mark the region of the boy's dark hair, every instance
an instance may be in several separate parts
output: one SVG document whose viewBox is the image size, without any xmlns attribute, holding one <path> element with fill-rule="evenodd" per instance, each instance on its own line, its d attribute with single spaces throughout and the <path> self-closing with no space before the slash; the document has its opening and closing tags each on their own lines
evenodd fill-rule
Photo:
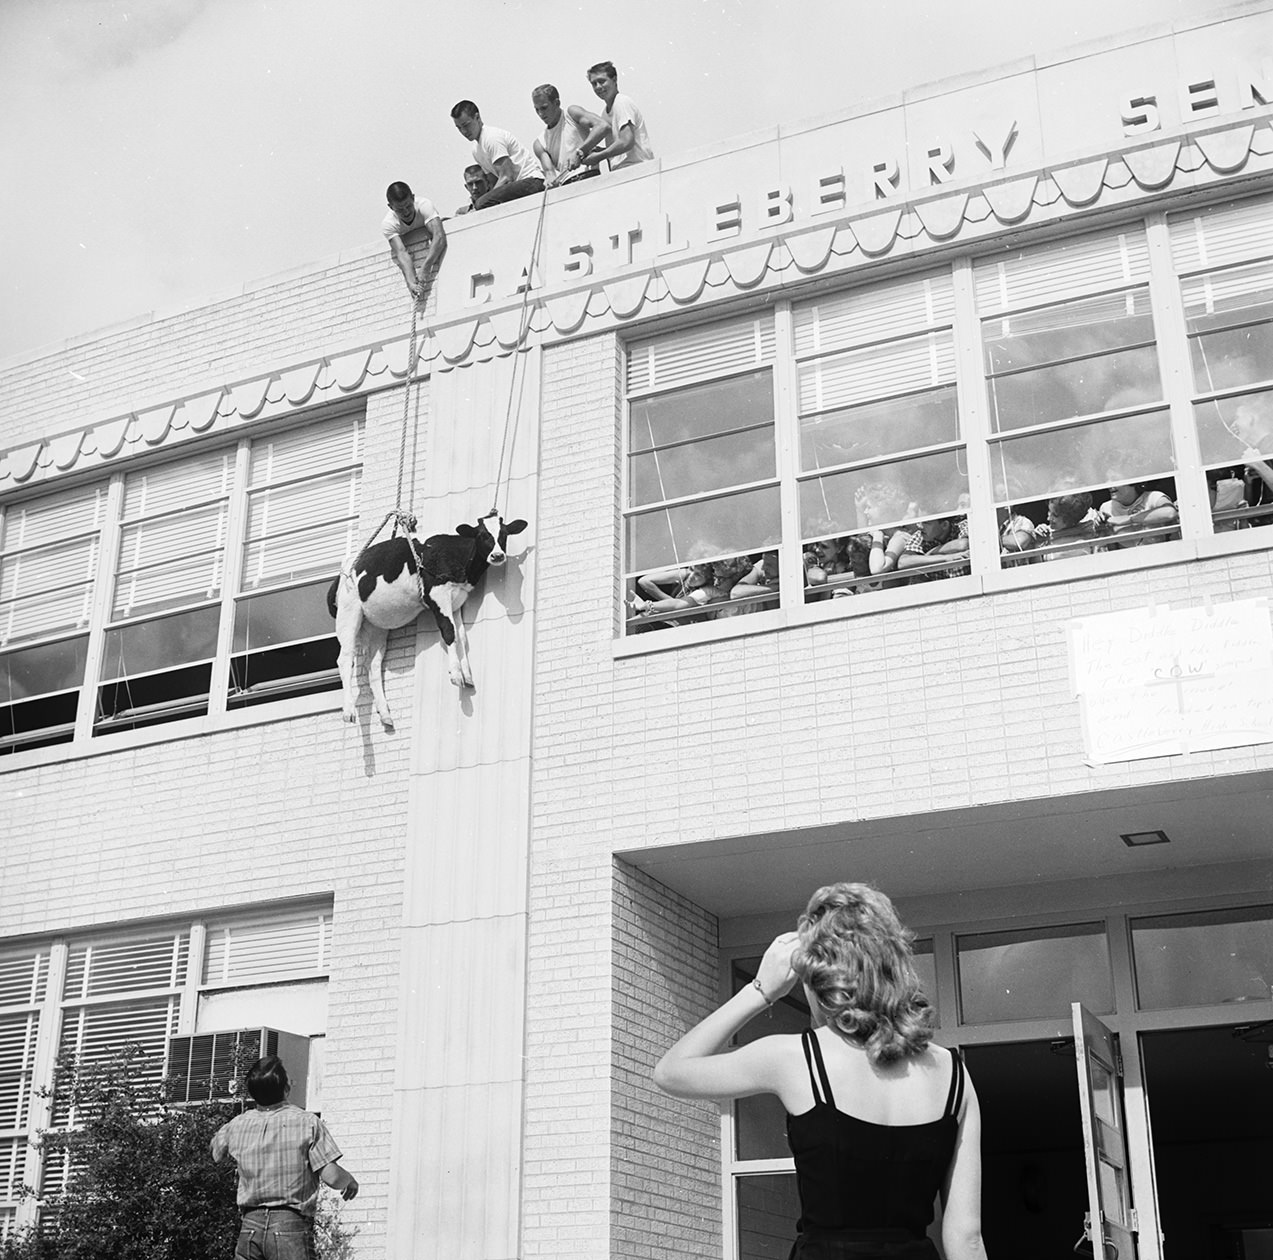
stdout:
<svg viewBox="0 0 1273 1260">
<path fill-rule="evenodd" d="M 589 68 L 587 72 L 589 76 L 600 73 L 605 75 L 617 83 L 618 77 L 616 67 L 612 61 L 606 60 L 597 63 Z"/>
<path fill-rule="evenodd" d="M 283 1101 L 287 1093 L 290 1083 L 286 1069 L 281 1059 L 276 1055 L 267 1055 L 255 1061 L 246 1073 L 246 1088 L 254 1101 L 263 1106 L 270 1106 Z"/>
<path fill-rule="evenodd" d="M 402 202 L 411 199 L 413 195 L 412 191 L 408 184 L 402 181 L 395 181 L 388 186 L 386 193 L 386 199 L 390 202 Z"/>
<path fill-rule="evenodd" d="M 451 108 L 450 115 L 452 119 L 457 119 L 462 115 L 478 116 L 480 113 L 478 106 L 470 100 L 465 99 L 458 102 Z"/>
</svg>

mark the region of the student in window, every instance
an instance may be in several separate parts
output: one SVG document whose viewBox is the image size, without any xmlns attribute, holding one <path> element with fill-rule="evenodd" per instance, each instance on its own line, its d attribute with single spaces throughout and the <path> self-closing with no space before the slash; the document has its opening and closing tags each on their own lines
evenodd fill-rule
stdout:
<svg viewBox="0 0 1273 1260">
<path fill-rule="evenodd" d="M 946 578 L 968 574 L 967 564 L 951 567 L 947 564 L 954 556 L 966 555 L 969 549 L 969 528 L 967 518 L 946 518 L 926 519 L 910 537 L 898 559 L 898 568 L 904 570 L 926 568 L 934 570 L 925 576 L 932 578 Z"/>
<path fill-rule="evenodd" d="M 1001 551 L 1006 555 L 1033 550 L 1038 545 L 1034 521 L 1009 507 L 999 509 L 998 517 Z M 1016 563 L 1033 563 L 1033 559 L 1027 559 Z"/>
<path fill-rule="evenodd" d="M 217 1130 L 210 1142 L 210 1153 L 215 1163 L 230 1155 L 238 1166 L 237 1202 L 242 1214 L 241 1230 L 234 1254 L 236 1260 L 314 1260 L 313 1225 L 320 1180 L 350 1201 L 358 1194 L 358 1181 L 337 1162 L 342 1154 L 321 1118 L 285 1101 L 291 1086 L 284 1065 L 277 1055 L 268 1055 L 255 1061 L 246 1074 L 246 1089 L 258 1106 L 237 1116 Z"/>
<path fill-rule="evenodd" d="M 1209 502 L 1213 518 L 1213 532 L 1231 532 L 1246 524 L 1242 519 L 1227 515 L 1247 507 L 1246 487 L 1242 476 L 1237 475 L 1239 470 L 1229 468 L 1213 469 L 1206 474 Z"/>
<path fill-rule="evenodd" d="M 730 590 L 730 601 L 753 600 L 746 608 L 738 611 L 757 612 L 772 605 L 780 590 L 778 551 L 772 550 L 764 553 L 754 561 L 751 567 Z"/>
<path fill-rule="evenodd" d="M 1178 511 L 1169 497 L 1161 491 L 1147 489 L 1142 483 L 1126 483 L 1111 487 L 1109 499 L 1101 505 L 1099 512 L 1116 536 L 1120 534 L 1175 525 L 1179 519 Z M 1112 545 L 1119 547 L 1136 546 L 1145 543 L 1164 541 L 1161 536 L 1117 541 Z"/>
<path fill-rule="evenodd" d="M 1092 546 L 1064 546 L 1045 555 L 1044 559 L 1050 561 L 1082 554 L 1092 554 L 1096 549 L 1095 540 L 1107 532 L 1109 526 L 1094 508 L 1091 494 L 1086 492 L 1059 495 L 1049 498 L 1047 507 L 1048 521 L 1035 527 L 1035 535 L 1042 545 L 1075 544 L 1091 540 Z"/>
<path fill-rule="evenodd" d="M 784 1105 L 801 1206 L 800 1232 L 791 1256 L 803 1260 L 937 1260 L 938 1252 L 927 1234 L 939 1190 L 943 1201 L 941 1234 L 947 1260 L 986 1260 L 980 1221 L 980 1116 L 976 1095 L 959 1056 L 933 1043 L 933 1011 L 914 970 L 910 934 L 901 924 L 888 897 L 866 884 L 838 883 L 815 891 L 794 933 L 779 935 L 765 953 L 754 981 L 682 1037 L 657 1064 L 653 1079 L 666 1092 L 678 1098 L 726 1100 L 762 1093 L 776 1094 Z M 800 1035 L 770 1035 L 727 1051 L 729 1040 L 750 1020 L 790 992 L 802 982 L 814 1026 Z"/>
</svg>

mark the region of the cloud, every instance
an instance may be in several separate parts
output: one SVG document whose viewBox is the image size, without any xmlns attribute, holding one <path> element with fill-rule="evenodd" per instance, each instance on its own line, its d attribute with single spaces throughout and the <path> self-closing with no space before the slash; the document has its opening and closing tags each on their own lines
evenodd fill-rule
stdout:
<svg viewBox="0 0 1273 1260">
<path fill-rule="evenodd" d="M 212 0 L 42 0 L 41 12 L 51 42 L 74 73 L 112 71 L 127 67 L 178 41 L 186 31 L 212 4 Z"/>
</svg>

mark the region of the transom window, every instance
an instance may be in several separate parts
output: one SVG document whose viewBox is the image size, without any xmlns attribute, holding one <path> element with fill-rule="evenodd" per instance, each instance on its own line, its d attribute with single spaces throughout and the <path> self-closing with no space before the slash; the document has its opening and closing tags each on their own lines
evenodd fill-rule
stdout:
<svg viewBox="0 0 1273 1260">
<path fill-rule="evenodd" d="M 628 345 L 624 572 L 627 634 L 848 597 L 874 597 L 899 587 L 1064 559 L 1099 572 L 1104 558 L 1125 549 L 1273 523 L 1273 198 L 1266 196 L 1175 215 L 1154 216 L 1118 229 L 956 261 L 948 266 L 793 303 L 781 301 L 757 315 L 637 341 Z M 1177 505 L 1187 481 L 1197 504 L 1206 487 L 1211 514 Z M 954 582 L 948 594 L 976 593 L 978 584 Z"/>
<path fill-rule="evenodd" d="M 355 544 L 360 499 L 363 422 L 361 409 L 175 459 L 129 469 L 95 483 L 0 506 L 0 753 L 91 737 L 337 686 L 335 629 L 325 605 L 325 588 Z"/>
</svg>

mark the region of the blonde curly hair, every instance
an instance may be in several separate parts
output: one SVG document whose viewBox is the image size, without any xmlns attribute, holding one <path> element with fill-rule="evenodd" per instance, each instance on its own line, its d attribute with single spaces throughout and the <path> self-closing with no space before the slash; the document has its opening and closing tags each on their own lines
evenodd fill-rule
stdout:
<svg viewBox="0 0 1273 1260">
<path fill-rule="evenodd" d="M 924 1050 L 933 1037 L 934 1011 L 922 989 L 913 964 L 913 934 L 902 925 L 889 898 L 869 884 L 839 883 L 817 889 L 798 923 L 799 943 L 791 958 L 794 971 L 808 989 L 827 1023 L 841 1034 L 863 1045 L 873 1063 L 888 1064 Z"/>
</svg>

